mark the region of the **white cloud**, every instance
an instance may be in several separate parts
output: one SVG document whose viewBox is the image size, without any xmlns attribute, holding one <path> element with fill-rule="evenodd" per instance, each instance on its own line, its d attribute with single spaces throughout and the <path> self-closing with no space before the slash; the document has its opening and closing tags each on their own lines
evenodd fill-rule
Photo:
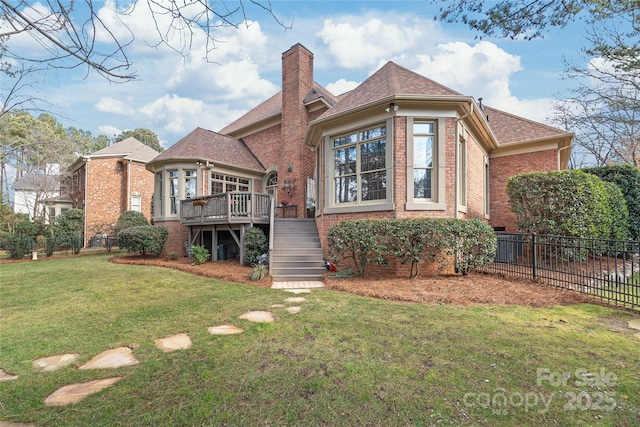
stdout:
<svg viewBox="0 0 640 427">
<path fill-rule="evenodd" d="M 116 99 L 107 97 L 102 97 L 95 105 L 95 107 L 98 111 L 108 113 L 120 115 L 129 116 L 134 114 L 135 110 L 126 103 Z"/>
<path fill-rule="evenodd" d="M 105 135 L 109 138 L 119 135 L 122 131 L 122 130 L 116 127 L 108 125 L 100 125 L 99 127 L 98 125 L 98 130 L 99 134 Z"/>
<path fill-rule="evenodd" d="M 391 56 L 410 49 L 423 37 L 424 23 L 410 22 L 406 19 L 399 22 L 394 20 L 383 20 L 379 18 L 370 18 L 366 17 L 364 21 L 360 18 L 352 17 L 347 18 L 342 17 L 340 22 L 329 19 L 325 20 L 322 28 L 318 34 L 322 39 L 324 43 L 328 45 L 329 51 L 336 61 L 338 66 L 346 68 L 364 68 L 374 66 L 382 60 L 387 59 Z"/>
<path fill-rule="evenodd" d="M 354 89 L 362 82 L 348 81 L 344 79 L 340 79 L 335 82 L 328 84 L 325 88 L 335 95 L 339 95 Z"/>
</svg>

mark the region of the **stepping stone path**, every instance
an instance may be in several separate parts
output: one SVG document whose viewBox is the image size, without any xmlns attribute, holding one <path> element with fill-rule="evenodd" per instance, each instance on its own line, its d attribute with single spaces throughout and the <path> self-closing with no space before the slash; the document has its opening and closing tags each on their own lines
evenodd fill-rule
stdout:
<svg viewBox="0 0 640 427">
<path fill-rule="evenodd" d="M 297 306 L 290 306 L 292 307 L 288 307 L 285 309 L 288 313 L 292 314 L 296 314 L 300 312 L 302 308 L 303 307 Z"/>
<path fill-rule="evenodd" d="M 263 323 L 270 323 L 274 321 L 272 313 L 265 311 L 250 311 L 239 316 L 240 319 L 244 319 L 252 322 Z"/>
<path fill-rule="evenodd" d="M 0 369 L 0 382 L 7 381 L 9 381 L 17 379 L 19 377 L 16 375 L 12 375 L 5 372 L 4 370 Z"/>
<path fill-rule="evenodd" d="M 634 319 L 628 322 L 628 326 L 630 329 L 639 330 L 640 330 L 640 319 Z M 634 335 L 639 341 L 640 339 L 640 333 L 635 333 Z"/>
<path fill-rule="evenodd" d="M 170 352 L 178 350 L 182 350 L 190 348 L 192 346 L 192 342 L 189 336 L 185 333 L 181 333 L 164 338 L 155 340 L 154 343 L 156 347 L 164 352 Z"/>
<path fill-rule="evenodd" d="M 89 395 L 110 387 L 124 377 L 119 376 L 80 383 L 70 384 L 58 389 L 44 399 L 44 404 L 48 406 L 63 406 L 80 402 Z M 79 370 L 116 368 L 121 367 L 135 365 L 140 363 L 129 347 L 120 347 L 102 352 L 77 369 Z M 40 372 L 54 371 L 72 364 L 79 358 L 80 354 L 68 353 L 37 359 L 32 362 L 33 369 Z M 155 346 L 164 352 L 189 349 L 192 345 L 191 339 L 185 332 L 153 341 Z M 239 318 L 253 322 L 264 323 L 274 322 L 274 318 L 271 312 L 265 311 L 250 311 L 239 316 Z M 243 329 L 233 325 L 219 325 L 208 328 L 208 332 L 213 335 L 229 335 L 243 333 Z M 293 306 L 287 307 L 283 304 L 272 304 L 269 308 L 284 308 L 289 314 L 298 314 L 301 310 L 302 306 Z M 14 423 L 0 420 L 0 427 L 30 427 L 34 424 Z M 19 376 L 9 374 L 0 368 L 0 382 L 14 380 Z M 285 291 L 295 294 L 311 293 L 311 289 L 286 289 Z M 289 297 L 284 300 L 289 303 L 306 301 L 305 297 Z M 636 328 L 640 329 L 640 325 Z"/>
<path fill-rule="evenodd" d="M 35 427 L 35 424 L 20 423 L 16 423 L 5 421 L 0 421 L 0 427 Z"/>
<path fill-rule="evenodd" d="M 127 347 L 121 347 L 113 349 L 101 353 L 93 358 L 85 364 L 79 367 L 80 370 L 94 369 L 115 368 L 139 364 L 139 360 L 134 356 L 132 350 Z"/>
<path fill-rule="evenodd" d="M 61 368 L 69 365 L 76 361 L 81 355 L 74 353 L 73 354 L 69 353 L 68 354 L 64 354 L 48 357 L 38 359 L 32 362 L 33 369 L 40 372 L 48 372 L 57 370 Z"/>
<path fill-rule="evenodd" d="M 221 326 L 208 327 L 208 332 L 213 335 L 227 335 L 238 334 L 243 332 L 245 331 L 241 328 L 231 325 L 219 325 Z"/>
<path fill-rule="evenodd" d="M 63 406 L 79 402 L 89 395 L 95 393 L 113 385 L 123 377 L 114 377 L 104 379 L 96 380 L 83 383 L 79 383 L 68 385 L 58 389 L 47 397 L 44 401 L 45 405 L 50 406 Z"/>
</svg>

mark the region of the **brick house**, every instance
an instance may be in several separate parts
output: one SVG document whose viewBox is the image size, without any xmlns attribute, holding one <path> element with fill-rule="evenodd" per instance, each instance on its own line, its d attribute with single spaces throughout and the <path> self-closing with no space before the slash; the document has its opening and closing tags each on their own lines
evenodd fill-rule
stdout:
<svg viewBox="0 0 640 427">
<path fill-rule="evenodd" d="M 63 194 L 69 198 L 73 208 L 83 210 L 85 214 L 84 235 L 85 247 L 89 247 L 93 236 L 113 233 L 119 216 L 125 211 L 130 210 L 141 212 L 146 218 L 151 219 L 151 208 L 153 193 L 153 174 L 146 169 L 146 164 L 160 153 L 143 144 L 134 138 L 128 138 L 91 154 L 79 157 L 67 170 L 67 174 L 62 182 Z"/>
<path fill-rule="evenodd" d="M 313 80 L 313 54 L 299 43 L 282 54 L 282 90 L 217 133 L 198 128 L 146 165 L 156 176 L 154 215 L 155 223 L 169 227 L 171 237 L 166 251 L 178 251 L 202 230 L 210 231 L 203 240 L 215 242 L 222 227 L 233 234 L 234 224 L 220 222 L 209 229 L 204 221 L 190 222 L 180 210 L 192 211 L 183 199 L 237 191 L 273 195 L 275 202 L 277 216 L 313 217 L 325 255 L 327 230 L 342 220 L 355 218 L 430 217 L 483 218 L 498 230 L 514 231 L 514 215 L 510 212 L 505 189 L 507 178 L 521 172 L 559 170 L 567 167 L 573 134 L 482 105 L 470 96 L 464 95 L 389 61 L 355 89 L 337 98 Z M 235 225 L 241 236 L 245 225 Z M 262 222 L 253 217 L 250 226 Z M 228 207 L 236 202 L 227 196 Z"/>
</svg>

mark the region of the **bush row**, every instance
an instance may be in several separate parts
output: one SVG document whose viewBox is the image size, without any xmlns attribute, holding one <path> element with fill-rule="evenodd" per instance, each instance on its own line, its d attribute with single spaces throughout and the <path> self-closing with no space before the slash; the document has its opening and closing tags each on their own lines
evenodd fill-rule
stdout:
<svg viewBox="0 0 640 427">
<path fill-rule="evenodd" d="M 147 225 L 130 227 L 123 230 L 118 233 L 117 238 L 118 244 L 120 248 L 125 249 L 129 252 L 137 252 L 143 255 L 149 253 L 158 256 L 160 255 L 168 237 L 168 230 L 164 227 Z"/>
<path fill-rule="evenodd" d="M 626 203 L 621 191 L 616 185 L 603 181 L 596 176 L 580 170 L 565 170 L 563 171 L 522 173 L 510 178 L 507 183 L 507 192 L 512 210 L 516 215 L 516 226 L 522 232 L 552 235 L 610 239 L 628 239 L 629 214 Z"/>
<path fill-rule="evenodd" d="M 466 275 L 472 270 L 492 262 L 496 252 L 496 235 L 491 227 L 479 219 L 470 220 L 423 218 L 417 219 L 347 220 L 331 228 L 328 235 L 328 247 L 332 262 L 337 263 L 342 259 L 350 260 L 354 267 L 356 275 L 364 276 L 366 264 L 387 265 L 390 257 L 395 258 L 403 264 L 411 263 L 410 277 L 418 277 L 420 263 L 435 263 L 439 270 L 446 268 L 453 256 L 456 270 Z"/>
</svg>

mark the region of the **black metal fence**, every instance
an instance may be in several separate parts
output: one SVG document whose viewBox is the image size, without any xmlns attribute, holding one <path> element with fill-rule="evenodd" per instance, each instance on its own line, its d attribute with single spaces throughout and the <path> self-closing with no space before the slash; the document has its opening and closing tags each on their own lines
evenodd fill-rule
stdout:
<svg viewBox="0 0 640 427">
<path fill-rule="evenodd" d="M 498 234 L 497 252 L 493 263 L 482 270 L 486 272 L 536 280 L 557 288 L 574 290 L 612 304 L 640 309 L 640 241 L 626 241 L 557 236 L 514 234 Z"/>
</svg>

